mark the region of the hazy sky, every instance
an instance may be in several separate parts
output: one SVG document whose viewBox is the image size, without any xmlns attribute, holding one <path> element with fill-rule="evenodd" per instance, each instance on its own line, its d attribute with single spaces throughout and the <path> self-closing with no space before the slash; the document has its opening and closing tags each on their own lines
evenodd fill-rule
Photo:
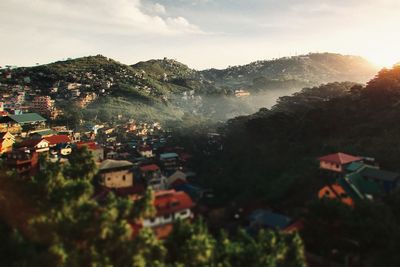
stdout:
<svg viewBox="0 0 400 267">
<path fill-rule="evenodd" d="M 315 52 L 335 52 L 361 55 L 375 63 L 388 66 L 400 60 L 400 0 L 219 0 L 0 0 L 0 65 L 32 65 L 36 63 L 45 63 L 70 57 L 102 54 L 128 64 L 153 58 L 174 58 L 194 68 L 225 67 L 229 65 L 245 64 L 255 60 Z"/>
</svg>

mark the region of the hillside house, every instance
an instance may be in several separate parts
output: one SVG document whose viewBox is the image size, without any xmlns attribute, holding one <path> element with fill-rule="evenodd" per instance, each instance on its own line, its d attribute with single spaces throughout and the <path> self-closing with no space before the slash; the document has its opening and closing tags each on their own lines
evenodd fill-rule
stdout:
<svg viewBox="0 0 400 267">
<path fill-rule="evenodd" d="M 187 183 L 187 175 L 183 172 L 178 170 L 175 172 L 167 178 L 167 180 L 168 186 L 172 187 L 179 184 Z"/>
<path fill-rule="evenodd" d="M 147 146 L 142 146 L 138 148 L 138 152 L 142 157 L 149 158 L 153 157 L 153 151 L 151 147 L 152 146 L 145 145 Z"/>
<path fill-rule="evenodd" d="M 338 173 L 343 173 L 345 170 L 346 165 L 347 165 L 353 162 L 360 162 L 364 159 L 363 158 L 339 152 L 339 153 L 330 154 L 322 157 L 318 158 L 320 165 L 320 169 Z"/>
<path fill-rule="evenodd" d="M 96 162 L 100 162 L 104 160 L 104 148 L 95 142 L 94 141 L 90 141 L 86 142 L 82 141 L 74 144 L 77 148 L 80 148 L 85 146 L 89 150 L 91 151 L 93 158 Z"/>
<path fill-rule="evenodd" d="M 323 198 L 336 199 L 347 205 L 351 206 L 355 205 L 352 198 L 340 184 L 331 184 L 333 185 L 328 185 L 324 187 L 319 191 L 318 196 L 321 200 Z"/>
<path fill-rule="evenodd" d="M 177 192 L 174 190 L 169 190 L 165 191 L 159 191 L 155 193 L 154 205 L 156 209 L 156 216 L 152 218 L 146 218 L 142 221 L 136 223 L 141 227 L 149 227 L 153 229 L 157 237 L 162 239 L 167 237 L 171 233 L 173 229 L 173 223 L 178 220 L 188 220 L 193 218 L 193 214 L 191 210 L 195 205 L 191 198 L 186 193 L 182 192 Z M 134 201 L 138 199 L 137 197 L 132 198 Z"/>
<path fill-rule="evenodd" d="M 0 128 L 7 128 L 5 129 L 17 127 L 21 129 L 22 128 L 27 127 L 31 130 L 44 128 L 46 121 L 46 119 L 36 113 L 23 113 L 25 114 L 15 115 L 10 115 L 3 117 L 0 118 Z"/>
<path fill-rule="evenodd" d="M 11 133 L 7 132 L 3 133 L 0 133 L 0 155 L 11 151 L 13 146 L 15 142 L 15 138 Z"/>
<path fill-rule="evenodd" d="M 177 170 L 179 161 L 179 155 L 175 153 L 162 153 L 164 154 L 160 154 L 160 158 L 159 158 L 162 168 L 163 166 L 164 171 L 168 173 L 172 173 Z"/>
<path fill-rule="evenodd" d="M 153 164 L 148 164 L 150 165 L 144 165 L 139 168 L 142 177 L 148 186 L 152 188 L 152 189 L 156 191 L 163 190 L 167 189 L 167 181 L 165 177 L 161 174 L 161 170 L 160 169 L 157 165 Z"/>
<path fill-rule="evenodd" d="M 49 151 L 49 141 L 48 141 L 44 139 L 27 139 L 16 145 L 19 148 L 24 148 L 37 153 L 45 153 Z"/>
<path fill-rule="evenodd" d="M 54 130 L 50 129 L 43 129 L 41 130 L 31 131 L 30 133 L 30 137 L 33 139 L 41 139 L 50 136 L 54 135 L 57 133 Z"/>
<path fill-rule="evenodd" d="M 130 187 L 134 185 L 133 174 L 132 170 L 133 164 L 128 161 L 108 160 L 110 159 L 104 161 L 100 164 L 99 169 L 100 184 L 108 188 L 119 188 Z"/>
<path fill-rule="evenodd" d="M 24 149 L 14 149 L 14 150 L 7 154 L 6 165 L 11 169 L 15 169 L 18 174 L 23 175 L 33 175 L 36 171 L 38 167 L 39 158 L 38 153 L 34 152 L 31 152 Z"/>
<path fill-rule="evenodd" d="M 67 144 L 71 143 L 71 140 L 69 136 L 67 135 L 52 135 L 44 137 L 45 140 L 49 142 L 49 147 L 54 147 L 58 145 Z"/>
</svg>

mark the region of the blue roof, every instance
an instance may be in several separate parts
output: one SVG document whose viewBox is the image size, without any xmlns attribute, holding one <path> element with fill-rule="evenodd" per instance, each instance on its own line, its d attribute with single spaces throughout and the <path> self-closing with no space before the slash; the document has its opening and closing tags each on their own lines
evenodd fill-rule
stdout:
<svg viewBox="0 0 400 267">
<path fill-rule="evenodd" d="M 253 225 L 262 227 L 273 228 L 283 229 L 290 225 L 291 221 L 292 221 L 289 217 L 266 210 L 261 210 L 261 209 L 253 212 L 249 217 L 250 220 Z"/>
<path fill-rule="evenodd" d="M 166 159 L 177 158 L 179 157 L 178 154 L 174 153 L 163 153 L 165 154 L 160 154 L 160 158 L 161 160 Z"/>
</svg>

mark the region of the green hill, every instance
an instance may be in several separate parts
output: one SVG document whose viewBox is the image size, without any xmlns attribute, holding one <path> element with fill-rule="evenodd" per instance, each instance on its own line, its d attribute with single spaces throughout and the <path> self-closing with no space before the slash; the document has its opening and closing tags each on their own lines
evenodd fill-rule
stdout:
<svg viewBox="0 0 400 267">
<path fill-rule="evenodd" d="M 358 82 L 363 83 L 371 79 L 378 69 L 366 60 L 357 56 L 348 56 L 330 53 L 312 53 L 312 54 L 261 61 L 257 61 L 243 66 L 235 66 L 220 70 L 212 69 L 203 71 L 202 74 L 209 79 L 213 80 L 218 84 L 224 84 L 230 86 L 239 86 L 249 87 L 253 89 L 277 89 L 291 87 L 301 87 L 318 85 L 323 83 L 347 81 Z"/>
<path fill-rule="evenodd" d="M 9 84 L 27 85 L 40 94 L 51 95 L 61 107 L 68 107 L 74 100 L 72 88 L 78 87 L 81 94 L 93 92 L 100 96 L 97 100 L 86 108 L 88 115 L 95 114 L 98 109 L 121 113 L 133 114 L 137 117 L 145 116 L 157 119 L 172 118 L 179 119 L 186 113 L 215 120 L 225 120 L 236 116 L 250 114 L 262 107 L 270 107 L 278 97 L 295 92 L 306 86 L 313 86 L 332 81 L 365 81 L 375 69 L 366 61 L 359 57 L 325 53 L 257 62 L 242 66 L 231 67 L 224 70 L 215 70 L 197 71 L 179 62 L 167 58 L 142 62 L 132 65 L 127 65 L 101 55 L 70 59 L 39 66 L 16 68 L 11 70 L 11 78 L 6 78 L 3 74 L 0 79 L 0 83 Z M 245 87 L 253 93 L 250 97 L 236 98 L 232 92 L 240 87 Z"/>
</svg>

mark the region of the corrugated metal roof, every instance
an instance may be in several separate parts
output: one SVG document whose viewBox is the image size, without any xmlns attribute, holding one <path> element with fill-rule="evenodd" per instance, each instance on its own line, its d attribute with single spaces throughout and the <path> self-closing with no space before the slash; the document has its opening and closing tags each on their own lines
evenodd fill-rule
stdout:
<svg viewBox="0 0 400 267">
<path fill-rule="evenodd" d="M 29 123 L 40 122 L 44 122 L 47 120 L 44 118 L 36 113 L 24 113 L 26 114 L 14 115 L 8 115 L 9 118 L 18 123 Z"/>
</svg>

